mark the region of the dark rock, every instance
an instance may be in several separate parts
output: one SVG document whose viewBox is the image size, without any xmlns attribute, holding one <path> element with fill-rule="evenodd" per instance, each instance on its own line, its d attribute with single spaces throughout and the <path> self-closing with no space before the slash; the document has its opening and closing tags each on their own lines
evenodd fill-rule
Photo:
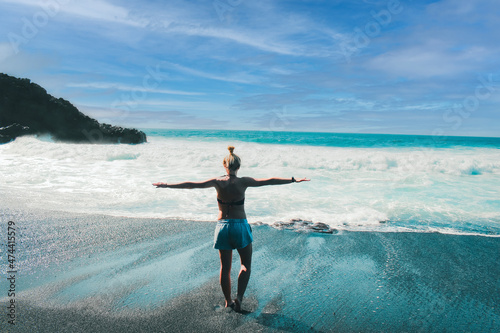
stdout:
<svg viewBox="0 0 500 333">
<path fill-rule="evenodd" d="M 319 230 L 328 230 L 330 227 L 326 224 L 321 222 L 318 222 L 314 223 L 311 227 L 312 229 Z"/>
<path fill-rule="evenodd" d="M 273 223 L 272 226 L 276 228 L 280 228 L 279 229 L 288 227 L 293 226 L 293 223 L 280 221 L 277 221 Z"/>
<path fill-rule="evenodd" d="M 22 126 L 16 123 L 11 125 L 0 128 L 0 144 L 7 143 L 14 140 L 16 137 L 29 134 L 33 134 L 30 129 L 26 126 Z"/>
<path fill-rule="evenodd" d="M 101 124 L 96 120 L 87 116 L 82 113 L 68 101 L 61 98 L 56 98 L 48 94 L 45 89 L 27 79 L 21 79 L 0 73 L 0 126 L 4 126 L 0 130 L 0 143 L 10 142 L 19 136 L 29 134 L 50 134 L 55 141 L 61 141 L 79 143 L 116 143 L 137 144 L 147 142 L 145 133 L 136 129 L 131 129 L 114 126 L 107 124 Z M 18 126 L 12 128 L 13 124 Z"/>
</svg>

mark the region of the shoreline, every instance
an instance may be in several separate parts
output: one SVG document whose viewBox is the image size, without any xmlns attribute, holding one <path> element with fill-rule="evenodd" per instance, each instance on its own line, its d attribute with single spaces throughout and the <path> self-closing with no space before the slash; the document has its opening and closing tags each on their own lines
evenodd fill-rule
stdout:
<svg viewBox="0 0 500 333">
<path fill-rule="evenodd" d="M 294 218 L 287 221 L 282 220 L 278 220 L 272 223 L 259 221 L 259 218 L 249 219 L 250 226 L 259 226 L 264 225 L 279 230 L 287 230 L 299 233 L 315 233 L 335 235 L 345 233 L 403 233 L 436 234 L 463 236 L 472 236 L 492 238 L 500 238 L 500 234 L 473 232 L 466 232 L 457 230 L 437 229 L 437 227 L 428 230 L 418 229 L 411 229 L 407 227 L 397 226 L 386 226 L 387 221 L 381 221 L 379 226 L 371 229 L 367 226 L 332 226 L 326 223 Z M 68 217 L 78 217 L 85 218 L 86 216 L 116 219 L 135 220 L 139 221 L 144 220 L 167 221 L 177 223 L 216 223 L 216 219 L 202 221 L 177 218 L 163 217 L 153 216 L 155 217 L 126 216 L 118 214 L 91 213 L 46 209 L 27 207 L 25 203 L 21 203 L 7 198 L 2 198 L 0 205 L 2 212 L 1 216 L 8 212 L 22 212 L 21 214 L 28 213 L 34 215 Z"/>
<path fill-rule="evenodd" d="M 288 332 L 427 331 L 498 331 L 500 327 L 500 292 L 497 279 L 500 274 L 500 240 L 490 237 L 419 233 L 342 232 L 337 234 L 300 233 L 263 226 L 254 226 L 254 260 L 252 274 L 241 314 L 222 308 L 223 298 L 218 282 L 218 253 L 212 247 L 213 224 L 204 222 L 172 221 L 46 212 L 12 210 L 3 210 L 1 224 L 10 218 L 17 220 L 22 227 L 18 247 L 20 255 L 17 302 L 17 325 L 5 325 L 11 333 L 35 330 L 39 332 L 116 332 L 131 331 L 154 332 L 218 332 L 241 331 Z M 234 254 L 232 278 L 236 281 L 238 257 Z M 5 309 L 8 299 L 2 296 L 0 306 Z M 7 281 L 2 281 L 0 289 L 5 290 Z"/>
</svg>

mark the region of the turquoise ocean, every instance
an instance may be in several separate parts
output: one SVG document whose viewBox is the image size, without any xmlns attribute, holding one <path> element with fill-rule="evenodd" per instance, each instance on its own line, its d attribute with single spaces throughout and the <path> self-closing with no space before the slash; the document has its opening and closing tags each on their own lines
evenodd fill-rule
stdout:
<svg viewBox="0 0 500 333">
<path fill-rule="evenodd" d="M 247 189 L 246 211 L 250 222 L 274 225 L 287 222 L 289 227 L 300 230 L 302 224 L 289 221 L 321 222 L 336 230 L 365 231 L 430 232 L 500 236 L 500 138 L 419 136 L 401 135 L 205 130 L 159 130 L 147 129 L 148 143 L 139 145 L 103 145 L 58 143 L 42 137 L 22 137 L 0 147 L 0 183 L 2 193 L 8 193 L 9 200 L 34 208 L 116 216 L 158 218 L 173 220 L 214 221 L 217 211 L 214 189 L 191 190 L 157 189 L 150 184 L 154 182 L 198 181 L 223 175 L 222 160 L 227 153 L 227 145 L 235 145 L 235 152 L 243 159 L 239 175 L 258 178 L 277 177 L 308 177 L 313 181 L 305 183 Z"/>
</svg>

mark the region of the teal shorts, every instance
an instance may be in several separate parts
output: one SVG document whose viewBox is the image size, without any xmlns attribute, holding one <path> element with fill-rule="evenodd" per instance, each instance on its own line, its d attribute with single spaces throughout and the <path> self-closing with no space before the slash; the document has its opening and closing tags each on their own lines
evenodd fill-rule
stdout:
<svg viewBox="0 0 500 333">
<path fill-rule="evenodd" d="M 218 221 L 215 229 L 214 238 L 214 249 L 225 250 L 240 249 L 245 247 L 249 245 L 253 241 L 252 230 L 246 219 L 222 219 Z"/>
</svg>

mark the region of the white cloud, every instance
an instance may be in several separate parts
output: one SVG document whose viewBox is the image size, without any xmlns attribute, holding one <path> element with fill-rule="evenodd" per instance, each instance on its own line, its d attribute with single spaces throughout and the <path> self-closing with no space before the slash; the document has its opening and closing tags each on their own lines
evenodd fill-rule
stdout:
<svg viewBox="0 0 500 333">
<path fill-rule="evenodd" d="M 162 64 L 170 68 L 190 75 L 216 80 L 228 82 L 242 83 L 247 84 L 255 84 L 261 82 L 260 78 L 256 77 L 256 76 L 245 73 L 241 73 L 230 75 L 218 75 L 198 70 L 181 65 L 172 63 L 162 62 Z"/>
<path fill-rule="evenodd" d="M 4 61 L 11 57 L 15 53 L 14 50 L 10 44 L 11 43 L 0 43 L 0 64 Z"/>
<path fill-rule="evenodd" d="M 116 90 L 134 92 L 157 93 L 164 94 L 185 95 L 189 96 L 198 95 L 205 95 L 205 93 L 174 90 L 163 89 L 149 88 L 145 86 L 138 86 L 126 85 L 117 83 L 101 82 L 95 82 L 91 83 L 70 83 L 66 85 L 69 87 L 81 88 L 100 89 L 106 90 L 108 89 L 112 89 Z"/>
<path fill-rule="evenodd" d="M 21 52 L 16 55 L 13 50 L 9 49 L 11 44 L 3 42 L 0 46 L 0 72 L 7 73 L 11 75 L 22 77 L 28 77 L 31 79 L 35 79 L 34 75 L 30 73 L 42 70 L 53 64 L 53 60 L 49 57 L 45 55 L 38 55 L 25 52 Z"/>
<path fill-rule="evenodd" d="M 170 128 L 201 128 L 221 128 L 226 127 L 229 118 L 217 119 L 206 117 L 203 113 L 199 114 L 175 110 L 165 111 L 141 111 L 137 110 L 127 111 L 102 108 L 84 105 L 79 105 L 78 108 L 88 115 L 104 123 L 110 123 L 114 125 L 141 128 L 161 128 L 165 127 Z"/>
<path fill-rule="evenodd" d="M 157 5 L 146 4 L 140 8 L 125 2 L 123 6 L 113 4 L 104 0 L 88 0 L 84 1 L 68 0 L 0 0 L 0 2 L 12 3 L 18 5 L 34 7 L 33 13 L 44 10 L 52 16 L 61 13 L 90 20 L 95 20 L 110 23 L 116 23 L 145 29 L 150 32 L 157 31 L 160 26 L 164 33 L 211 38 L 229 41 L 263 51 L 282 55 L 322 57 L 338 54 L 336 44 L 338 40 L 342 39 L 342 35 L 330 28 L 319 24 L 302 15 L 296 14 L 291 17 L 283 17 L 282 9 L 266 6 L 265 11 L 259 7 L 255 8 L 241 5 L 239 9 L 251 13 L 258 12 L 254 18 L 239 24 L 230 26 L 213 24 L 214 9 L 210 6 L 180 2 Z M 321 44 L 325 39 L 330 40 L 327 46 Z M 304 40 L 298 40 L 298 35 L 303 35 Z"/>
<path fill-rule="evenodd" d="M 188 35 L 216 38 L 229 40 L 240 44 L 249 46 L 264 51 L 286 55 L 303 55 L 305 52 L 296 46 L 281 41 L 277 42 L 268 37 L 267 32 L 253 33 L 249 31 L 238 31 L 231 29 L 212 28 L 195 26 L 182 25 L 168 26 L 168 32 L 180 33 Z"/>
<path fill-rule="evenodd" d="M 166 33 L 181 34 L 189 36 L 212 38 L 235 43 L 262 51 L 288 56 L 322 57 L 336 55 L 340 56 L 336 44 L 345 37 L 333 28 L 324 24 L 313 20 L 306 15 L 297 12 L 284 14 L 285 8 L 280 4 L 263 1 L 245 2 L 232 9 L 235 14 L 241 14 L 241 18 L 233 24 L 222 23 L 218 21 L 214 22 L 213 18 L 216 13 L 212 5 L 205 7 L 199 3 L 195 5 L 180 3 L 176 4 L 176 17 L 170 14 L 168 9 L 165 17 L 149 13 L 148 17 L 151 19 L 151 26 L 162 30 Z M 157 8 L 163 13 L 166 8 Z"/>
<path fill-rule="evenodd" d="M 146 106 L 153 107 L 156 109 L 161 108 L 161 109 L 180 110 L 189 110 L 198 112 L 209 111 L 221 111 L 229 109 L 228 105 L 223 103 L 219 103 L 207 101 L 195 101 L 173 100 L 158 100 L 148 99 L 139 101 L 134 105 L 134 109 L 138 109 L 142 108 Z M 115 106 L 118 107 L 123 107 L 130 108 L 130 102 L 124 101 L 125 102 L 116 103 Z"/>
<path fill-rule="evenodd" d="M 375 57 L 368 62 L 367 66 L 372 69 L 379 70 L 398 77 L 419 78 L 429 78 L 441 76 L 455 76 L 460 75 L 465 72 L 474 71 L 478 61 L 487 56 L 488 51 L 480 47 L 475 47 L 460 51 L 455 51 L 440 49 L 434 46 L 428 45 L 417 47 L 410 47 L 388 52 Z"/>
<path fill-rule="evenodd" d="M 135 26 L 145 26 L 144 22 L 133 20 L 129 15 L 129 10 L 123 7 L 115 5 L 103 0 L 88 0 L 84 1 L 70 0 L 48 0 L 44 1 L 34 0 L 1 0 L 1 2 L 34 7 L 39 11 L 47 13 L 50 16 L 54 16 L 60 13 L 64 13 L 89 19 L 118 23 Z M 33 11 L 33 15 L 37 13 L 37 11 Z"/>
</svg>

